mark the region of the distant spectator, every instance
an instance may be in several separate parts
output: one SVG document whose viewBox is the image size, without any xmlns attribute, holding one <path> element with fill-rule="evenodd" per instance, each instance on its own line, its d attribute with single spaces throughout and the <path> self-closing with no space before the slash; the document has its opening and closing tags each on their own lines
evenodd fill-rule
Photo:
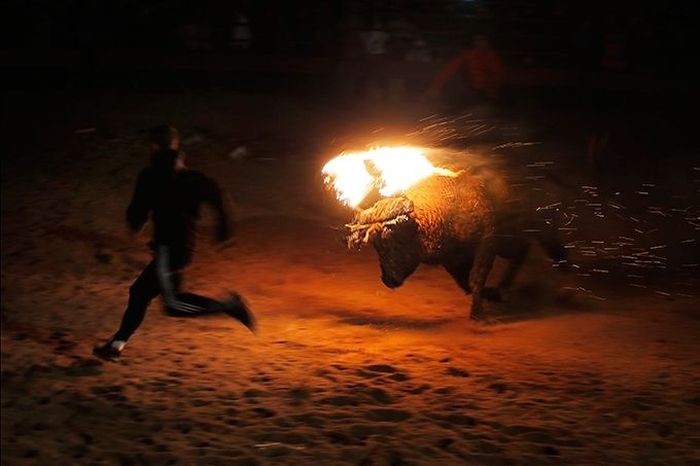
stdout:
<svg viewBox="0 0 700 466">
<path fill-rule="evenodd" d="M 416 37 L 410 46 L 407 50 L 404 56 L 405 61 L 417 63 L 427 63 L 432 61 L 432 56 L 430 50 L 427 45 L 425 41 L 420 37 Z"/>
<path fill-rule="evenodd" d="M 612 71 L 623 71 L 627 68 L 626 55 L 626 34 L 620 30 L 613 30 L 604 35 L 603 52 L 600 61 L 601 68 Z"/>
<path fill-rule="evenodd" d="M 370 27 L 360 33 L 365 53 L 370 56 L 378 59 L 387 53 L 387 46 L 390 36 L 388 32 L 384 30 L 380 20 L 378 18 L 374 18 Z"/>
<path fill-rule="evenodd" d="M 387 47 L 390 38 L 390 34 L 386 31 L 381 21 L 375 17 L 368 28 L 360 32 L 362 42 L 367 65 L 366 74 L 367 78 L 365 87 L 368 95 L 371 99 L 379 99 L 384 97 L 387 91 L 387 80 L 385 74 Z"/>
<path fill-rule="evenodd" d="M 179 31 L 180 40 L 183 48 L 188 51 L 192 52 L 197 51 L 207 51 L 211 49 L 211 44 L 210 29 L 206 25 L 198 23 L 188 23 L 180 26 Z"/>
<path fill-rule="evenodd" d="M 573 48 L 576 65 L 581 72 L 589 71 L 595 67 L 595 63 L 599 54 L 600 49 L 599 44 L 599 36 L 592 21 L 587 19 L 579 23 L 575 30 L 573 38 Z"/>
<path fill-rule="evenodd" d="M 572 38 L 572 51 L 573 65 L 576 70 L 576 81 L 577 89 L 576 94 L 583 104 L 590 103 L 590 90 L 592 74 L 597 69 L 601 51 L 601 35 L 595 23 L 590 19 L 583 19 L 575 28 Z"/>
<path fill-rule="evenodd" d="M 649 59 L 656 55 L 655 47 L 658 46 L 658 42 L 654 39 L 654 33 L 646 19 L 640 14 L 636 14 L 630 19 L 628 39 L 625 49 L 627 58 L 628 65 L 637 69 L 641 69 L 646 70 L 653 66 L 653 61 Z"/>
<path fill-rule="evenodd" d="M 387 22 L 387 29 L 390 35 L 388 43 L 388 51 L 392 58 L 403 59 L 408 49 L 409 49 L 416 34 L 416 28 L 414 24 L 403 16 L 399 16 Z"/>
<path fill-rule="evenodd" d="M 252 36 L 252 32 L 249 19 L 247 15 L 241 12 L 236 12 L 233 26 L 231 29 L 230 44 L 231 48 L 241 50 L 247 50 L 250 48 Z"/>
<path fill-rule="evenodd" d="M 505 67 L 497 51 L 492 48 L 484 36 L 479 35 L 474 38 L 472 47 L 462 51 L 440 69 L 433 78 L 429 87 L 428 95 L 441 98 L 447 112 L 462 111 L 464 107 L 479 107 L 483 110 L 487 110 L 491 106 L 482 107 L 482 105 L 492 103 L 499 98 L 504 81 L 505 73 Z"/>
<path fill-rule="evenodd" d="M 479 35 L 474 38 L 473 46 L 461 52 L 451 60 L 436 74 L 431 83 L 430 88 L 431 93 L 440 93 L 447 82 L 451 80 L 460 69 L 464 68 L 469 82 L 469 92 L 471 99 L 483 99 L 494 100 L 499 97 L 505 79 L 505 67 L 498 53 L 489 43 L 485 36 Z"/>
</svg>

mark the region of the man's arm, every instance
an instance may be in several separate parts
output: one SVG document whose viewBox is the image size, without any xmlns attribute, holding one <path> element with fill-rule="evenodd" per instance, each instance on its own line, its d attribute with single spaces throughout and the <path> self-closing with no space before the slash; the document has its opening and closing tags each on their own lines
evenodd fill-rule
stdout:
<svg viewBox="0 0 700 466">
<path fill-rule="evenodd" d="M 147 221 L 151 207 L 149 188 L 148 172 L 144 169 L 140 174 L 135 185 L 131 200 L 126 212 L 126 220 L 129 228 L 132 233 L 138 232 L 144 225 Z"/>
<path fill-rule="evenodd" d="M 223 193 L 216 181 L 208 177 L 203 177 L 202 184 L 202 190 L 203 200 L 209 204 L 214 210 L 217 216 L 216 239 L 219 242 L 225 242 L 233 237 L 235 228 L 235 223 L 232 211 L 232 201 L 226 193 Z"/>
<path fill-rule="evenodd" d="M 464 66 L 468 63 L 470 55 L 468 50 L 455 56 L 441 68 L 435 75 L 431 81 L 429 88 L 430 92 L 440 92 L 447 82 L 451 80 L 454 75 Z"/>
</svg>

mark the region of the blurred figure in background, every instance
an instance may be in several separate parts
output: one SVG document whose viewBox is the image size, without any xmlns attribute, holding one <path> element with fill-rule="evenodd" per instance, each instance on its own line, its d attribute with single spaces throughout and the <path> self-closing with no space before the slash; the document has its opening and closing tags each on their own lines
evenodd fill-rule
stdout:
<svg viewBox="0 0 700 466">
<path fill-rule="evenodd" d="M 404 60 L 413 63 L 430 63 L 432 60 L 431 52 L 426 42 L 421 36 L 416 35 L 411 44 L 406 51 L 404 55 Z"/>
<path fill-rule="evenodd" d="M 236 11 L 234 15 L 234 20 L 230 32 L 230 47 L 235 50 L 247 50 L 251 47 L 252 32 L 248 16 L 243 11 Z"/>
<path fill-rule="evenodd" d="M 385 95 L 387 91 L 387 85 L 385 73 L 385 62 L 387 54 L 390 35 L 385 29 L 380 18 L 375 15 L 366 29 L 360 32 L 360 36 L 363 46 L 364 53 L 367 64 L 367 68 L 365 71 L 367 77 L 365 89 L 368 97 L 372 100 L 382 99 Z"/>
<path fill-rule="evenodd" d="M 456 95 L 451 98 L 452 109 L 466 105 L 497 101 L 500 96 L 505 77 L 505 67 L 498 52 L 492 47 L 484 35 L 478 35 L 474 38 L 473 45 L 469 48 L 462 51 L 439 70 L 432 80 L 429 90 L 429 94 L 435 96 L 441 95 L 445 86 L 460 70 L 464 71 L 468 83 L 457 87 Z"/>
<path fill-rule="evenodd" d="M 600 61 L 601 68 L 608 71 L 612 71 L 621 72 L 627 70 L 626 49 L 626 32 L 620 29 L 615 29 L 607 32 L 605 35 L 603 42 L 603 52 Z"/>
</svg>

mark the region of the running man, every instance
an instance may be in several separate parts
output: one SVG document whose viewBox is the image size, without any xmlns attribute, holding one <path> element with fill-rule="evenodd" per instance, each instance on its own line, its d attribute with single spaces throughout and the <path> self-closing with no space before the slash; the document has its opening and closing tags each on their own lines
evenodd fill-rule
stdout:
<svg viewBox="0 0 700 466">
<path fill-rule="evenodd" d="M 232 237 L 232 219 L 225 204 L 221 190 L 215 181 L 200 172 L 186 168 L 184 164 L 184 153 L 180 151 L 178 130 L 169 126 L 159 126 L 150 132 L 151 164 L 142 171 L 137 180 L 132 198 L 126 213 L 126 218 L 130 231 L 135 235 L 151 217 L 154 227 L 154 237 L 150 244 L 156 255 L 130 287 L 128 303 L 119 330 L 105 343 L 93 349 L 93 354 L 102 359 L 115 361 L 119 358 L 127 342 L 143 321 L 149 303 L 157 296 L 162 295 L 167 315 L 182 317 L 192 317 L 198 315 L 223 312 L 235 318 L 251 330 L 255 331 L 255 321 L 247 305 L 239 295 L 233 292 L 227 300 L 221 302 L 191 293 L 181 292 L 180 287 L 183 269 L 190 263 L 194 245 L 195 228 L 201 204 L 207 203 L 215 210 L 217 217 L 216 239 L 221 244 L 226 244 Z"/>
</svg>

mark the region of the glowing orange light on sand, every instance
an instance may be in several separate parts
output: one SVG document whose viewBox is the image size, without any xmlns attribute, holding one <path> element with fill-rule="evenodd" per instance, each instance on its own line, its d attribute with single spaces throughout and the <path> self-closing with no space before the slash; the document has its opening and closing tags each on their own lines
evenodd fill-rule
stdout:
<svg viewBox="0 0 700 466">
<path fill-rule="evenodd" d="M 448 176 L 457 176 L 455 172 L 444 168 L 436 167 L 430 162 L 420 149 L 411 147 L 380 147 L 363 152 L 343 153 L 326 163 L 322 170 L 325 177 L 325 182 L 335 190 L 338 200 L 351 207 L 357 207 L 371 191 L 376 188 L 382 196 L 387 197 L 397 194 L 418 182 L 432 175 Z"/>
</svg>

